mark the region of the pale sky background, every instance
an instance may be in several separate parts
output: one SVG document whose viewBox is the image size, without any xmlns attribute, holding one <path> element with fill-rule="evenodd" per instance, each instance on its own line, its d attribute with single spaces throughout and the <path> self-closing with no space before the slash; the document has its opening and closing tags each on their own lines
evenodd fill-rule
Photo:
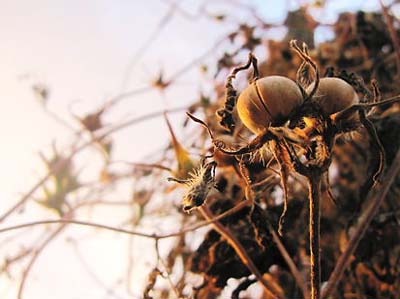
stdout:
<svg viewBox="0 0 400 299">
<path fill-rule="evenodd" d="M 31 86 L 36 83 L 42 83 L 50 87 L 49 110 L 68 120 L 71 125 L 78 127 L 68 115 L 71 102 L 74 113 L 81 115 L 98 107 L 112 96 L 148 85 L 161 69 L 165 70 L 167 77 L 177 71 L 212 47 L 216 41 L 234 28 L 227 25 L 221 25 L 206 18 L 190 20 L 177 13 L 165 26 L 146 53 L 137 61 L 128 80 L 124 83 L 124 76 L 133 56 L 147 40 L 169 8 L 169 1 L 155 0 L 84 0 L 0 0 L 0 163 L 0 214 L 20 198 L 23 193 L 30 189 L 43 173 L 38 152 L 49 148 L 52 140 L 56 139 L 60 147 L 72 141 L 72 134 L 44 113 L 43 109 L 33 95 Z M 129 298 L 122 286 L 115 296 L 107 295 L 83 269 L 70 248 L 60 241 L 51 245 L 39 259 L 27 283 L 24 298 L 58 299 L 69 298 Z M 187 105 L 194 101 L 200 90 L 208 91 L 210 87 L 197 68 L 193 68 L 174 85 L 163 98 L 157 90 L 124 100 L 108 117 L 110 123 L 156 110 Z M 125 239 L 110 233 L 101 233 L 101 237 L 84 243 L 81 251 L 90 265 L 104 282 L 111 286 L 120 275 L 127 248 Z M 116 156 L 124 160 L 137 161 L 146 154 L 166 144 L 168 135 L 164 121 L 160 118 L 134 127 L 117 134 Z M 268 21 L 279 22 L 283 20 L 287 6 L 285 1 L 254 1 L 246 1 L 256 6 L 258 13 Z M 378 1 L 355 1 L 331 1 L 324 18 L 327 22 L 334 22 L 336 13 L 346 8 L 371 10 L 378 7 Z M 0 275 L 0 298 L 16 299 L 15 285 Z M 27 216 L 11 218 L 0 226 L 8 225 L 47 216 L 37 208 Z M 182 0 L 182 7 L 195 15 L 200 1 Z M 222 11 L 237 19 L 248 20 L 248 16 L 240 10 Z M 225 49 L 221 48 L 203 62 L 212 64 Z M 60 240 L 79 233 L 81 229 L 70 227 Z M 218 2 L 226 9 L 226 1 L 214 1 L 214 10 L 218 11 Z M 111 214 L 97 222 L 113 223 Z M 137 294 L 140 299 L 140 274 L 137 278 Z M 4 252 L 0 246 L 0 263 L 4 262 Z M 299 1 L 289 1 L 289 7 L 295 7 Z M 322 32 L 321 39 L 330 34 Z M 175 117 L 182 119 L 183 113 Z"/>
</svg>

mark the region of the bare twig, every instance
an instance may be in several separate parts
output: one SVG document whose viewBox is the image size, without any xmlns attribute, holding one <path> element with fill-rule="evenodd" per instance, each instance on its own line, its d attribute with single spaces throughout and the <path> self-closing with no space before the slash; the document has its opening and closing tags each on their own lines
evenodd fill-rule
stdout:
<svg viewBox="0 0 400 299">
<path fill-rule="evenodd" d="M 321 279 L 320 266 L 320 211 L 321 179 L 321 175 L 313 175 L 308 177 L 309 189 L 309 199 L 310 209 L 309 228 L 310 250 L 311 272 L 311 299 L 320 299 L 320 283 Z"/>
<path fill-rule="evenodd" d="M 306 299 L 310 297 L 309 291 L 307 287 L 307 285 L 301 273 L 298 269 L 293 260 L 287 251 L 285 247 L 277 233 L 271 225 L 267 225 L 269 230 L 272 235 L 274 241 L 278 248 L 278 249 L 288 266 L 298 286 L 302 291 L 304 299 Z"/>
<path fill-rule="evenodd" d="M 132 71 L 136 65 L 140 60 L 140 59 L 146 52 L 150 47 L 153 42 L 156 41 L 157 37 L 170 21 L 175 12 L 177 4 L 173 3 L 163 17 L 160 20 L 156 26 L 155 30 L 150 34 L 148 36 L 146 40 L 136 51 L 132 57 L 124 73 L 121 90 L 125 90 L 127 84 L 130 78 Z"/>
<path fill-rule="evenodd" d="M 152 91 L 153 90 L 154 90 L 153 86 L 149 85 L 135 89 L 133 89 L 129 91 L 123 92 L 111 98 L 105 105 L 106 107 L 110 107 L 115 105 L 125 99 L 134 96 Z"/>
<path fill-rule="evenodd" d="M 4 263 L 0 268 L 0 275 L 4 273 L 4 272 L 9 275 L 9 269 L 12 264 L 23 259 L 28 256 L 32 253 L 32 249 L 31 248 L 25 249 L 24 247 L 21 251 L 14 256 L 12 257 L 5 257 L 4 259 Z"/>
<path fill-rule="evenodd" d="M 115 132 L 135 124 L 152 119 L 152 118 L 159 117 L 164 115 L 164 113 L 174 113 L 183 111 L 187 110 L 190 106 L 183 106 L 181 107 L 173 108 L 165 110 L 156 111 L 142 116 L 136 117 L 120 123 L 111 128 L 106 132 L 105 132 L 100 136 L 96 138 L 99 140 L 103 139 L 106 137 Z"/>
<path fill-rule="evenodd" d="M 111 226 L 91 222 L 75 220 L 60 219 L 50 220 L 44 220 L 29 222 L 0 229 L 0 234 L 9 231 L 40 225 L 50 224 L 65 223 L 77 225 L 86 226 L 113 231 L 130 235 L 135 235 L 141 237 L 156 239 L 161 239 L 175 237 L 179 236 L 188 232 L 193 231 L 210 224 L 221 219 L 230 215 L 249 205 L 250 201 L 243 201 L 237 205 L 233 208 L 219 215 L 197 224 L 189 227 L 177 232 L 162 235 L 148 234 L 130 230 L 123 229 Z"/>
<path fill-rule="evenodd" d="M 57 114 L 50 110 L 46 107 L 44 107 L 44 110 L 46 114 L 62 126 L 73 132 L 73 133 L 77 135 L 81 134 L 81 131 L 78 130 Z"/>
<path fill-rule="evenodd" d="M 283 295 L 280 290 L 277 290 L 275 286 L 268 282 L 259 271 L 256 266 L 251 259 L 247 252 L 243 247 L 239 241 L 232 233 L 229 229 L 225 227 L 219 222 L 214 222 L 213 224 L 214 228 L 232 247 L 238 255 L 244 264 L 257 278 L 263 285 L 266 293 L 273 298 L 283 298 Z M 205 205 L 199 209 L 204 218 L 208 220 L 214 218 L 211 212 Z"/>
<path fill-rule="evenodd" d="M 34 264 L 39 256 L 50 242 L 66 227 L 67 223 L 64 223 L 61 225 L 53 232 L 50 235 L 34 252 L 30 261 L 25 269 L 19 286 L 17 298 L 22 299 L 25 284 L 29 274 Z"/>
<path fill-rule="evenodd" d="M 134 168 L 143 169 L 157 169 L 164 170 L 170 172 L 172 172 L 172 169 L 168 167 L 161 164 L 155 163 L 142 163 L 138 162 L 120 161 L 113 161 L 109 163 L 111 164 L 114 163 L 122 163 L 133 166 Z"/>
<path fill-rule="evenodd" d="M 159 240 L 160 239 L 174 237 L 181 235 L 191 230 L 201 227 L 200 225 L 187 229 L 181 231 L 176 233 L 162 235 L 148 234 L 142 233 L 140 232 L 127 230 L 105 225 L 83 221 L 63 219 L 57 220 L 47 220 L 27 223 L 6 228 L 0 229 L 0 233 L 31 226 L 55 223 L 60 223 L 64 225 L 73 224 L 87 226 L 104 229 L 127 234 Z M 274 298 L 283 298 L 279 291 L 275 290 L 275 287 L 265 280 L 247 254 L 245 250 L 231 233 L 227 232 L 225 228 L 219 224 L 215 226 L 219 229 L 218 230 L 228 241 L 238 254 L 242 260 L 256 276 L 260 281 L 269 291 Z M 210 214 L 207 214 L 207 220 L 201 224 L 205 225 L 216 221 L 217 217 L 214 217 Z M 230 213 L 225 213 L 219 216 L 218 215 L 218 219 L 222 218 L 221 216 L 227 216 L 233 212 L 229 211 Z M 243 201 L 247 206 L 247 201 Z M 245 207 L 244 203 L 241 207 Z"/>
<path fill-rule="evenodd" d="M 111 226 L 95 223 L 83 221 L 75 220 L 59 219 L 54 220 L 45 220 L 30 222 L 1 229 L 0 228 L 0 233 L 29 227 L 38 225 L 51 224 L 61 223 L 62 224 L 73 224 L 77 225 L 88 226 L 96 228 L 104 229 L 121 233 L 143 237 L 150 238 L 161 238 L 172 237 L 176 235 L 170 236 L 171 235 L 165 236 L 160 236 L 149 234 L 118 228 Z"/>
<path fill-rule="evenodd" d="M 173 82 L 195 66 L 201 62 L 220 47 L 227 39 L 227 37 L 223 36 L 212 46 L 206 51 L 202 54 L 185 65 L 180 69 L 179 69 L 168 78 L 161 80 L 165 83 L 169 85 L 169 84 Z M 141 88 L 119 94 L 115 96 L 108 101 L 106 105 L 109 107 L 115 105 L 125 99 L 136 95 L 154 90 L 154 85 L 148 85 L 150 86 L 145 86 Z"/>
</svg>

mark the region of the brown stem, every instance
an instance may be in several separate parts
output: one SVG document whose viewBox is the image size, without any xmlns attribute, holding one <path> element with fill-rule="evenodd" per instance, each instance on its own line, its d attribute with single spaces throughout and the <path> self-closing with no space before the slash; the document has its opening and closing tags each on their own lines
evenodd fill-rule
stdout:
<svg viewBox="0 0 400 299">
<path fill-rule="evenodd" d="M 399 150 L 391 166 L 382 181 L 383 182 L 378 191 L 372 194 L 370 193 L 368 197 L 368 202 L 370 203 L 364 212 L 360 216 L 356 225 L 353 233 L 347 247 L 340 257 L 330 277 L 322 295 L 322 298 L 328 298 L 336 287 L 349 263 L 350 259 L 354 253 L 360 241 L 368 228 L 370 223 L 377 212 L 380 206 L 383 202 L 400 169 L 400 152 Z"/>
<path fill-rule="evenodd" d="M 277 233 L 271 225 L 268 225 L 269 230 L 272 235 L 274 241 L 278 248 L 278 249 L 288 266 L 298 286 L 302 291 L 304 299 L 310 298 L 309 297 L 309 291 L 301 273 L 298 269 L 292 258 L 288 252 L 287 251 L 284 245 L 279 237 Z"/>
<path fill-rule="evenodd" d="M 222 219 L 230 215 L 235 213 L 245 207 L 251 204 L 251 200 L 244 200 L 234 207 L 219 215 L 183 229 L 177 232 L 159 235 L 153 234 L 149 234 L 131 230 L 124 229 L 112 226 L 92 222 L 76 220 L 61 219 L 49 220 L 42 220 L 30 222 L 25 223 L 2 228 L 0 228 L 0 234 L 9 231 L 31 227 L 41 225 L 63 223 L 92 227 L 116 232 L 125 234 L 154 239 L 161 239 L 168 238 L 177 237 L 189 232 L 193 231 Z"/>
<path fill-rule="evenodd" d="M 320 282 L 321 278 L 320 267 L 320 206 L 321 184 L 321 174 L 312 173 L 308 178 L 309 190 L 310 215 L 309 222 L 310 253 L 311 271 L 311 299 L 320 299 Z"/>
<path fill-rule="evenodd" d="M 276 289 L 277 288 L 267 281 L 259 271 L 256 266 L 251 259 L 244 248 L 239 241 L 232 233 L 229 229 L 225 227 L 219 222 L 214 222 L 213 224 L 214 228 L 229 244 L 233 248 L 240 258 L 241 260 L 263 285 L 266 293 L 271 297 L 279 299 L 283 298 L 281 291 Z M 204 218 L 208 220 L 212 219 L 214 217 L 211 211 L 206 207 L 204 206 L 199 209 Z"/>
</svg>

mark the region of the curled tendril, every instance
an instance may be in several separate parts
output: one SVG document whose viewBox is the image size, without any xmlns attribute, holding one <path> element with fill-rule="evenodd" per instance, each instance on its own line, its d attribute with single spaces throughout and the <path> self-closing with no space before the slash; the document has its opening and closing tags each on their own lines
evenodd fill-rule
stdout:
<svg viewBox="0 0 400 299">
<path fill-rule="evenodd" d="M 307 47 L 304 43 L 303 45 L 303 49 L 302 49 L 297 45 L 297 41 L 295 40 L 291 40 L 290 42 L 290 46 L 306 63 L 310 64 L 313 69 L 314 69 L 316 78 L 315 79 L 315 83 L 313 88 L 309 95 L 307 97 L 306 101 L 310 100 L 315 94 L 319 86 L 320 76 L 318 68 L 316 64 L 309 55 Z M 301 64 L 300 69 L 305 65 Z"/>
</svg>

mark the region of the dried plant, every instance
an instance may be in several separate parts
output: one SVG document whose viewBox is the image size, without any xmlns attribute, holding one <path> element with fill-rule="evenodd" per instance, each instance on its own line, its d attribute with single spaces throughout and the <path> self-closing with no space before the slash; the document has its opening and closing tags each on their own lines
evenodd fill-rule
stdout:
<svg viewBox="0 0 400 299">
<path fill-rule="evenodd" d="M 154 247 L 147 253 L 152 261 L 146 271 L 147 282 L 140 288 L 142 298 L 256 298 L 256 287 L 261 288 L 259 298 L 353 298 L 400 298 L 400 206 L 398 202 L 400 183 L 400 89 L 398 83 L 400 69 L 399 24 L 390 7 L 382 6 L 382 12 L 343 12 L 333 25 L 319 24 L 310 12 L 314 7 L 310 4 L 288 14 L 284 25 L 288 30 L 286 36 L 280 41 L 266 40 L 262 33 L 276 26 L 263 21 L 252 8 L 235 1 L 225 4 L 239 7 L 253 17 L 253 24 L 235 23 L 236 29 L 225 36 L 212 48 L 169 77 L 164 70 L 145 88 L 121 93 L 93 112 L 76 118 L 81 126 L 73 144 L 61 151 L 54 146 L 52 159 L 41 155 L 48 172 L 19 202 L 0 214 L 1 234 L 23 228 L 37 230 L 39 225 L 58 224 L 56 228 L 45 230 L 39 239 L 6 253 L 0 273 L 10 275 L 22 264 L 18 295 L 22 299 L 27 279 L 38 256 L 55 237 L 72 225 L 92 227 L 130 235 L 132 248 L 139 237 L 154 240 Z M 197 100 L 190 105 L 162 111 L 105 126 L 102 118 L 128 98 L 155 89 L 164 93 L 176 84 L 176 80 L 212 53 L 219 55 L 211 67 L 201 67 L 214 86 L 214 93 L 193 95 Z M 166 146 L 142 161 L 115 161 L 113 133 L 148 119 L 163 116 L 169 133 Z M 41 189 L 41 200 L 36 201 L 55 212 L 58 218 L 13 225 L 6 222 L 32 200 Z M 77 169 L 79 153 L 89 149 L 103 158 L 98 181 L 85 183 Z M 124 207 L 131 215 L 116 225 L 106 225 L 96 217 L 96 208 L 103 205 Z M 176 14 L 187 17 L 189 13 L 177 2 L 171 5 L 152 37 Z M 315 29 L 320 25 L 332 27 L 335 39 L 314 45 Z M 105 200 L 121 184 L 134 184 L 127 201 Z M 233 21 L 229 15 L 212 14 L 206 0 L 198 13 L 223 25 Z M 133 258 L 129 256 L 123 282 L 129 295 L 133 296 L 131 276 L 135 269 Z M 187 116 L 179 131 L 170 122 L 172 114 L 187 111 Z M 18 232 L 13 232 L 1 245 L 17 242 Z M 80 213 L 88 209 L 95 220 L 81 220 Z M 48 93 L 35 87 L 35 92 L 49 102 Z M 255 52 L 268 51 L 268 58 L 256 58 Z M 161 228 L 155 225 L 148 230 L 149 223 L 162 223 Z M 229 279 L 237 281 L 235 287 L 229 286 Z M 127 78 L 136 62 L 127 68 Z M 151 38 L 142 48 L 151 47 Z M 165 225 L 170 231 L 158 231 Z M 246 54 L 249 60 L 240 62 Z M 135 53 L 136 59 L 144 53 Z M 247 81 L 240 74 L 247 74 Z"/>
</svg>

